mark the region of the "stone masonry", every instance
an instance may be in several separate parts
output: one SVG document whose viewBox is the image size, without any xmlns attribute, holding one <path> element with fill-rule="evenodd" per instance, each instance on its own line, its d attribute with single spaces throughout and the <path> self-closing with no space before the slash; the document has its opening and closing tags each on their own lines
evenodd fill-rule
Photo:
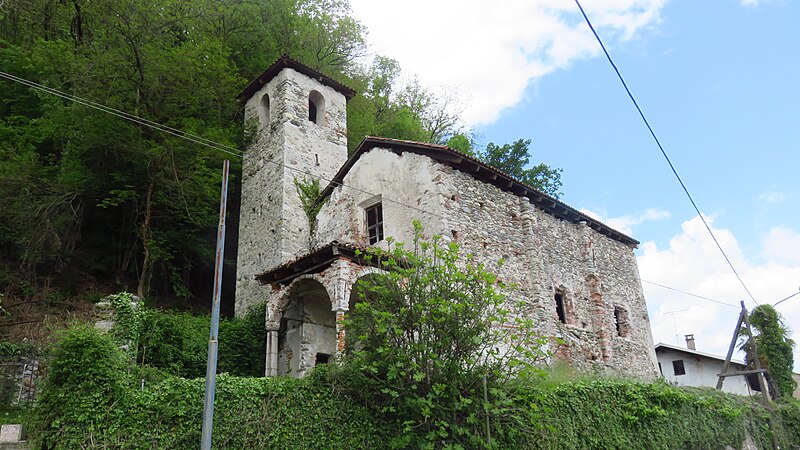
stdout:
<svg viewBox="0 0 800 450">
<path fill-rule="evenodd" d="M 491 268 L 502 258 L 504 264 L 495 271 L 504 283 L 519 286 L 509 294 L 525 301 L 521 313 L 536 320 L 538 333 L 551 338 L 556 357 L 582 369 L 652 379 L 657 373 L 649 321 L 633 252 L 636 241 L 475 160 L 441 146 L 368 137 L 348 160 L 345 156 L 345 96 L 325 84 L 324 80 L 284 67 L 247 98 L 248 117 L 260 117 L 260 136 L 245 156 L 236 301 L 237 314 L 243 312 L 250 303 L 266 299 L 268 336 L 267 375 L 301 375 L 342 349 L 344 333 L 340 323 L 349 308 L 354 284 L 377 269 L 361 266 L 352 249 L 369 246 L 365 209 L 381 203 L 384 235 L 403 242 L 412 239 L 412 220 L 421 220 L 426 236 L 439 235 L 453 241 Z M 294 174 L 265 161 L 276 159 L 324 178 L 326 204 L 319 213 L 316 235 L 311 236 L 293 184 Z M 308 97 L 313 90 L 324 95 L 326 120 L 321 126 L 308 120 Z M 259 109 L 264 92 L 271 96 L 269 124 Z M 327 305 L 327 314 L 320 311 L 320 305 Z M 385 240 L 374 245 L 385 246 Z"/>
<path fill-rule="evenodd" d="M 254 275 L 309 250 L 308 222 L 301 206 L 294 182 L 295 178 L 302 180 L 313 178 L 331 179 L 347 158 L 346 137 L 346 98 L 342 93 L 299 72 L 290 67 L 286 67 L 265 83 L 245 102 L 245 124 L 256 134 L 243 159 L 239 244 L 235 309 L 238 315 L 243 313 L 242 300 L 265 297 L 265 290 L 256 283 Z M 316 124 L 309 120 L 309 95 L 315 91 L 323 100 L 319 106 L 320 119 Z"/>
</svg>

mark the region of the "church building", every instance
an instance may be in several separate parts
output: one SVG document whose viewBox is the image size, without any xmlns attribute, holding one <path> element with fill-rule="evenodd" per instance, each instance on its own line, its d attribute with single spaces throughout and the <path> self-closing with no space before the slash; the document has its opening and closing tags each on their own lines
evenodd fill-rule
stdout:
<svg viewBox="0 0 800 450">
<path fill-rule="evenodd" d="M 408 243 L 413 237 L 412 220 L 420 221 L 427 236 L 438 235 L 458 243 L 464 251 L 491 268 L 501 257 L 505 262 L 497 274 L 505 283 L 519 286 L 513 293 L 526 301 L 523 313 L 534 320 L 539 334 L 563 341 L 553 356 L 580 369 L 653 380 L 657 374 L 650 324 L 633 251 L 639 242 L 474 158 L 440 145 L 367 136 L 350 156 L 347 151 L 346 104 L 356 93 L 342 84 L 288 57 L 282 57 L 244 90 L 239 98 L 245 105 L 245 121 L 256 133 L 244 156 L 235 309 L 242 315 L 250 305 L 267 300 L 267 331 L 266 376 L 303 376 L 317 364 L 325 363 L 344 349 L 344 318 L 351 306 L 355 283 L 379 270 L 358 258 L 359 250 L 374 246 L 386 247 L 386 237 Z M 295 182 L 320 179 L 325 200 L 313 227 L 309 225 Z"/>
</svg>

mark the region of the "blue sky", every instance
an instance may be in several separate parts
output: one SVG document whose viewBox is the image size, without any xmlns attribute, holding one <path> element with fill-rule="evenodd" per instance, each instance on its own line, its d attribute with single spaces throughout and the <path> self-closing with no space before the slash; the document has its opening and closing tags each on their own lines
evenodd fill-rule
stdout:
<svg viewBox="0 0 800 450">
<path fill-rule="evenodd" d="M 532 139 L 533 160 L 563 168 L 563 200 L 628 233 L 643 243 L 636 252 L 643 279 L 736 305 L 740 299 L 753 306 L 708 235 L 571 0 L 543 0 L 536 2 L 418 2 L 411 0 L 400 12 L 387 2 L 353 0 L 354 14 L 369 28 L 372 51 L 398 59 L 408 74 L 435 88 L 457 89 L 463 101 L 461 113 L 483 142 L 507 143 L 519 138 Z M 773 303 L 800 289 L 800 185 L 796 176 L 800 159 L 800 5 L 787 1 L 746 1 L 584 0 L 583 4 L 678 171 L 742 277 L 759 302 Z M 644 283 L 655 341 L 675 343 L 675 335 L 695 333 L 699 350 L 724 355 L 739 310 L 677 293 Z M 778 306 L 798 342 L 800 338 L 800 295 Z M 406 20 L 418 28 L 398 29 L 396 23 Z M 796 354 L 796 372 L 800 366 L 800 354 Z"/>
</svg>

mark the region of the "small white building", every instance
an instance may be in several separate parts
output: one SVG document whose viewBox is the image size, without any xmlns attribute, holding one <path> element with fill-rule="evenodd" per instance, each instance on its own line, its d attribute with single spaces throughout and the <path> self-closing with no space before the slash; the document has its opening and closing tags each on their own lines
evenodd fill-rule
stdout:
<svg viewBox="0 0 800 450">
<path fill-rule="evenodd" d="M 664 343 L 655 344 L 655 351 L 658 363 L 658 367 L 663 378 L 669 383 L 680 386 L 715 387 L 718 380 L 718 374 L 722 373 L 725 358 L 715 355 L 694 350 L 694 340 L 690 334 L 687 338 L 687 348 Z M 748 382 L 747 376 L 730 376 L 725 378 L 722 390 L 726 392 L 744 395 L 750 395 L 754 393 Z M 732 360 L 729 371 L 747 370 L 745 364 L 741 361 Z"/>
</svg>

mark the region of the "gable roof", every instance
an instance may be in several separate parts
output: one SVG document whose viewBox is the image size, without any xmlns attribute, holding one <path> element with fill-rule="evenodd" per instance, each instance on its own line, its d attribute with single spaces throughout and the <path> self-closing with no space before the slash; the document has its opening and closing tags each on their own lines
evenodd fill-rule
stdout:
<svg viewBox="0 0 800 450">
<path fill-rule="evenodd" d="M 356 92 L 352 89 L 295 60 L 286 55 L 282 55 L 265 71 L 258 77 L 249 83 L 248 85 L 237 97 L 240 102 L 245 102 L 254 94 L 285 68 L 290 68 L 309 77 L 318 81 L 324 85 L 328 86 L 341 93 L 349 100 L 355 96 Z"/>
<path fill-rule="evenodd" d="M 675 345 L 663 343 L 657 343 L 654 348 L 657 354 L 660 350 L 670 350 L 685 353 L 697 357 L 701 357 L 715 360 L 723 362 L 725 361 L 725 357 L 721 357 L 717 355 L 712 354 L 686 348 Z M 732 359 L 730 363 L 741 366 L 745 366 L 744 362 L 737 360 Z"/>
<path fill-rule="evenodd" d="M 558 218 L 573 223 L 584 222 L 595 231 L 617 241 L 634 248 L 638 246 L 638 241 L 620 232 L 552 197 L 532 187 L 517 180 L 501 171 L 470 156 L 442 145 L 386 138 L 366 136 L 320 195 L 320 199 L 330 195 L 336 187 L 342 185 L 344 178 L 360 157 L 374 148 L 383 148 L 398 154 L 407 152 L 423 155 L 441 163 L 446 164 L 483 182 L 491 184 L 505 191 L 528 198 L 532 203 L 546 212 Z"/>
</svg>

